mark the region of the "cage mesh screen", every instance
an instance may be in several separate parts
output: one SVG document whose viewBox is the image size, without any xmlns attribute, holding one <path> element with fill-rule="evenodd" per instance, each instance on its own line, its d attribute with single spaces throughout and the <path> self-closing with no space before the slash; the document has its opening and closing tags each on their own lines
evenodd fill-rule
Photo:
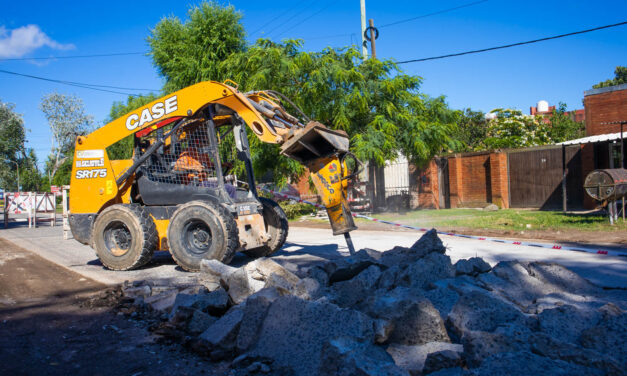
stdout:
<svg viewBox="0 0 627 376">
<path fill-rule="evenodd" d="M 210 149 L 210 142 L 206 127 L 201 121 L 184 127 L 165 140 L 165 144 L 149 157 L 142 167 L 143 171 L 149 180 L 162 183 L 189 185 L 216 188 L 218 185 L 215 162 Z M 139 144 L 140 154 L 144 153 L 148 147 L 168 133 L 172 126 L 168 125 L 140 138 Z"/>
</svg>

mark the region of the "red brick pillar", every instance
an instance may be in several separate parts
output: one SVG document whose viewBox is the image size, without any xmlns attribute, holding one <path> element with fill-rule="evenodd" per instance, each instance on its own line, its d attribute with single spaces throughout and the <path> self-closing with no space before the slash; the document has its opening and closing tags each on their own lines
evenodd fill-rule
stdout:
<svg viewBox="0 0 627 376">
<path fill-rule="evenodd" d="M 438 171 L 438 165 L 435 159 L 431 159 L 429 163 L 428 169 L 430 177 L 429 178 L 431 185 L 431 193 L 434 207 L 439 210 L 441 206 L 440 197 Z"/>
<path fill-rule="evenodd" d="M 492 202 L 502 208 L 509 208 L 509 189 L 508 185 L 509 183 L 508 175 L 507 154 L 503 152 L 490 153 L 491 186 L 492 192 Z"/>
<path fill-rule="evenodd" d="M 449 182 L 450 202 L 451 208 L 459 207 L 463 199 L 462 186 L 462 159 L 460 155 L 456 154 L 455 156 L 448 159 L 449 171 Z"/>
</svg>

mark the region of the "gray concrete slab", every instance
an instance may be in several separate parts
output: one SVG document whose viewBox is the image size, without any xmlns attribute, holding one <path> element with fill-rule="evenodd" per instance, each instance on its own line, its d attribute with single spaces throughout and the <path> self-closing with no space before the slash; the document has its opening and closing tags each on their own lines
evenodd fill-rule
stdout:
<svg viewBox="0 0 627 376">
<path fill-rule="evenodd" d="M 68 268 L 80 274 L 106 284 L 116 284 L 128 280 L 181 277 L 189 274 L 178 268 L 167 252 L 158 252 L 152 262 L 140 270 L 122 272 L 106 270 L 99 262 L 92 249 L 73 240 L 63 240 L 61 227 L 44 226 L 33 229 L 21 226 L 13 226 L 8 229 L 0 229 L 0 236 L 53 262 Z M 627 288 L 627 249 L 623 249 L 625 256 L 612 256 L 498 243 L 445 236 L 441 237 L 448 249 L 447 253 L 455 263 L 458 259 L 478 256 L 483 258 L 493 266 L 500 261 L 509 260 L 557 262 L 569 268 L 595 283 L 602 286 Z M 346 256 L 348 252 L 342 236 L 331 236 L 331 230 L 292 227 L 285 247 L 273 257 L 277 261 L 293 271 L 306 268 L 322 260 Z M 357 249 L 368 247 L 380 251 L 384 251 L 395 246 L 411 246 L 423 233 L 400 232 L 365 231 L 358 230 L 351 234 Z M 235 266 L 247 262 L 246 257 L 242 255 L 234 259 Z"/>
</svg>

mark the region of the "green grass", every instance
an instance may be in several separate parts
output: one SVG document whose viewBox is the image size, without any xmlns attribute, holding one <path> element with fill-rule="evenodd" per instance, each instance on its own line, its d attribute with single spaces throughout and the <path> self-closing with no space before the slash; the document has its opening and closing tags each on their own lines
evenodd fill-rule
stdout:
<svg viewBox="0 0 627 376">
<path fill-rule="evenodd" d="M 575 214 L 547 211 L 508 209 L 491 212 L 486 212 L 474 209 L 445 209 L 443 210 L 421 210 L 408 212 L 404 214 L 390 213 L 381 213 L 373 216 L 378 218 L 415 226 L 424 227 L 474 228 L 481 229 L 512 230 L 520 231 L 529 230 L 563 230 L 574 229 L 582 231 L 627 231 L 627 224 L 620 219 L 618 225 L 610 226 L 607 216 L 595 214 Z M 367 221 L 358 218 L 358 222 Z"/>
</svg>

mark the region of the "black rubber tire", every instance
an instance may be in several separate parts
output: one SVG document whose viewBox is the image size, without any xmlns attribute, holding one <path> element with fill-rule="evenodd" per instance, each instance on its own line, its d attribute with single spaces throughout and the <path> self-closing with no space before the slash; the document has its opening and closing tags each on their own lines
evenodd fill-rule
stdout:
<svg viewBox="0 0 627 376">
<path fill-rule="evenodd" d="M 96 218 L 92 233 L 92 244 L 100 260 L 105 267 L 114 270 L 130 270 L 138 268 L 146 264 L 151 260 L 158 243 L 158 233 L 152 217 L 139 205 L 116 204 L 104 209 Z"/>
<path fill-rule="evenodd" d="M 167 232 L 170 252 L 177 264 L 187 271 L 200 271 L 200 262 L 204 259 L 215 259 L 226 264 L 230 263 L 239 246 L 238 228 L 232 215 L 223 206 L 206 201 L 193 201 L 180 205 L 171 217 Z"/>
<path fill-rule="evenodd" d="M 270 242 L 264 246 L 244 251 L 244 253 L 251 257 L 256 258 L 269 256 L 276 252 L 282 248 L 287 238 L 289 226 L 287 217 L 285 213 L 278 203 L 268 198 L 260 197 L 259 200 L 262 204 L 263 208 L 262 213 L 264 220 L 266 232 L 270 234 L 271 238 Z"/>
</svg>

